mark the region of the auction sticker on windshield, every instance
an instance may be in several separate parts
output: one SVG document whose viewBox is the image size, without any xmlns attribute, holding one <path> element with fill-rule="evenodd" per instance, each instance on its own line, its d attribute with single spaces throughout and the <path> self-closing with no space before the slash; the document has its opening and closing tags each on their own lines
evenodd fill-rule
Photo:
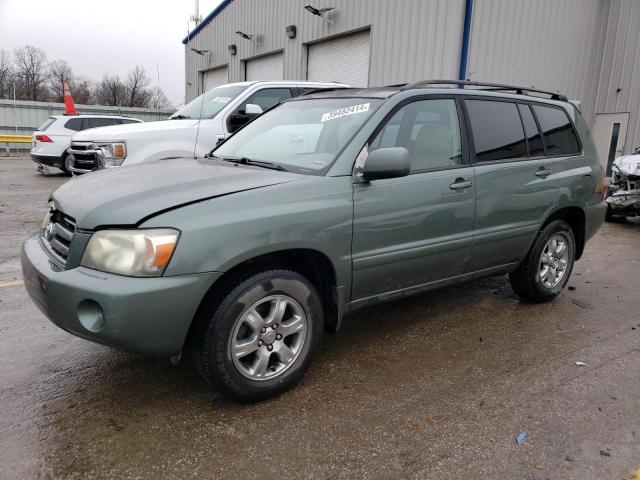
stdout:
<svg viewBox="0 0 640 480">
<path fill-rule="evenodd" d="M 321 118 L 321 122 L 324 122 L 349 115 L 366 112 L 369 111 L 370 103 L 364 103 L 366 104 L 361 104 L 343 108 L 330 112 L 323 114 Z"/>
<path fill-rule="evenodd" d="M 226 103 L 230 101 L 231 99 L 231 97 L 214 97 L 212 101 L 216 103 Z"/>
</svg>

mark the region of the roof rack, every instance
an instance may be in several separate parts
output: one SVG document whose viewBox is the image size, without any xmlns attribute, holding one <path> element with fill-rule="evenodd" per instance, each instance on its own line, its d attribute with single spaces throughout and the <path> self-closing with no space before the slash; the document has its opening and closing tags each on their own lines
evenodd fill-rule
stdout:
<svg viewBox="0 0 640 480">
<path fill-rule="evenodd" d="M 551 100 L 568 101 L 567 97 L 562 94 L 533 88 L 508 85 L 495 83 L 455 80 L 443 80 L 438 79 L 434 80 L 424 80 L 405 85 L 399 90 L 406 90 L 427 87 L 434 85 L 452 85 L 463 90 L 466 86 L 479 87 L 483 90 L 508 92 L 511 91 L 516 94 L 523 95 L 530 95 L 530 93 L 535 93 L 544 95 L 548 95 Z"/>
</svg>

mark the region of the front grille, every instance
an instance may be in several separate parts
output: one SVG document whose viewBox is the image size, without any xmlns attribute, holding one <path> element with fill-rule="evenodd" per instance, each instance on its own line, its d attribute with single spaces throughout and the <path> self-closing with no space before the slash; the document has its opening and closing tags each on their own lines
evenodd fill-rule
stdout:
<svg viewBox="0 0 640 480">
<path fill-rule="evenodd" d="M 72 168 L 79 170 L 73 173 L 79 174 L 91 171 L 99 168 L 99 164 L 94 145 L 90 143 L 78 143 L 72 142 L 69 152 L 72 153 L 74 158 Z"/>
<path fill-rule="evenodd" d="M 42 238 L 49 251 L 56 260 L 64 266 L 66 265 L 72 238 L 75 232 L 76 224 L 74 219 L 57 210 L 52 210 L 50 217 L 49 222 L 43 231 Z"/>
</svg>

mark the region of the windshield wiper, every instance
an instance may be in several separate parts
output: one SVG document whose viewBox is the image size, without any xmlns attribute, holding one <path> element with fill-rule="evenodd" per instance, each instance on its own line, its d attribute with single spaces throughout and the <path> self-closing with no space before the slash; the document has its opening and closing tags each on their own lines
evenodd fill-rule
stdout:
<svg viewBox="0 0 640 480">
<path fill-rule="evenodd" d="M 176 115 L 169 118 L 171 119 L 191 119 L 191 117 L 186 115 L 178 114 L 180 115 Z"/>
<path fill-rule="evenodd" d="M 253 160 L 246 157 L 236 158 L 228 157 L 226 158 L 222 158 L 223 161 L 225 161 L 237 164 L 256 166 L 275 170 L 284 171 L 288 171 L 282 165 L 271 162 L 258 160 Z"/>
</svg>

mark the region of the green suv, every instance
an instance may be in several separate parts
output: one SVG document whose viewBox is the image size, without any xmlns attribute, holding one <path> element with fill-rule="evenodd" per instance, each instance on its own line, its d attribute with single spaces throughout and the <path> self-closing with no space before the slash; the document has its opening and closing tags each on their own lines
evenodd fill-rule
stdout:
<svg viewBox="0 0 640 480">
<path fill-rule="evenodd" d="M 291 388 L 307 367 L 324 331 L 338 331 L 345 313 L 364 306 L 489 275 L 508 274 L 515 293 L 532 302 L 549 302 L 562 291 L 587 241 L 601 225 L 605 216 L 603 178 L 591 135 L 579 110 L 562 95 L 501 85 L 464 82 L 426 81 L 403 86 L 327 91 L 290 99 L 249 123 L 204 158 L 167 160 L 95 173 L 66 183 L 53 193 L 42 231 L 24 242 L 22 260 L 26 288 L 36 304 L 58 326 L 75 335 L 124 350 L 173 356 L 189 350 L 202 377 L 236 400 L 257 401 Z"/>
</svg>

